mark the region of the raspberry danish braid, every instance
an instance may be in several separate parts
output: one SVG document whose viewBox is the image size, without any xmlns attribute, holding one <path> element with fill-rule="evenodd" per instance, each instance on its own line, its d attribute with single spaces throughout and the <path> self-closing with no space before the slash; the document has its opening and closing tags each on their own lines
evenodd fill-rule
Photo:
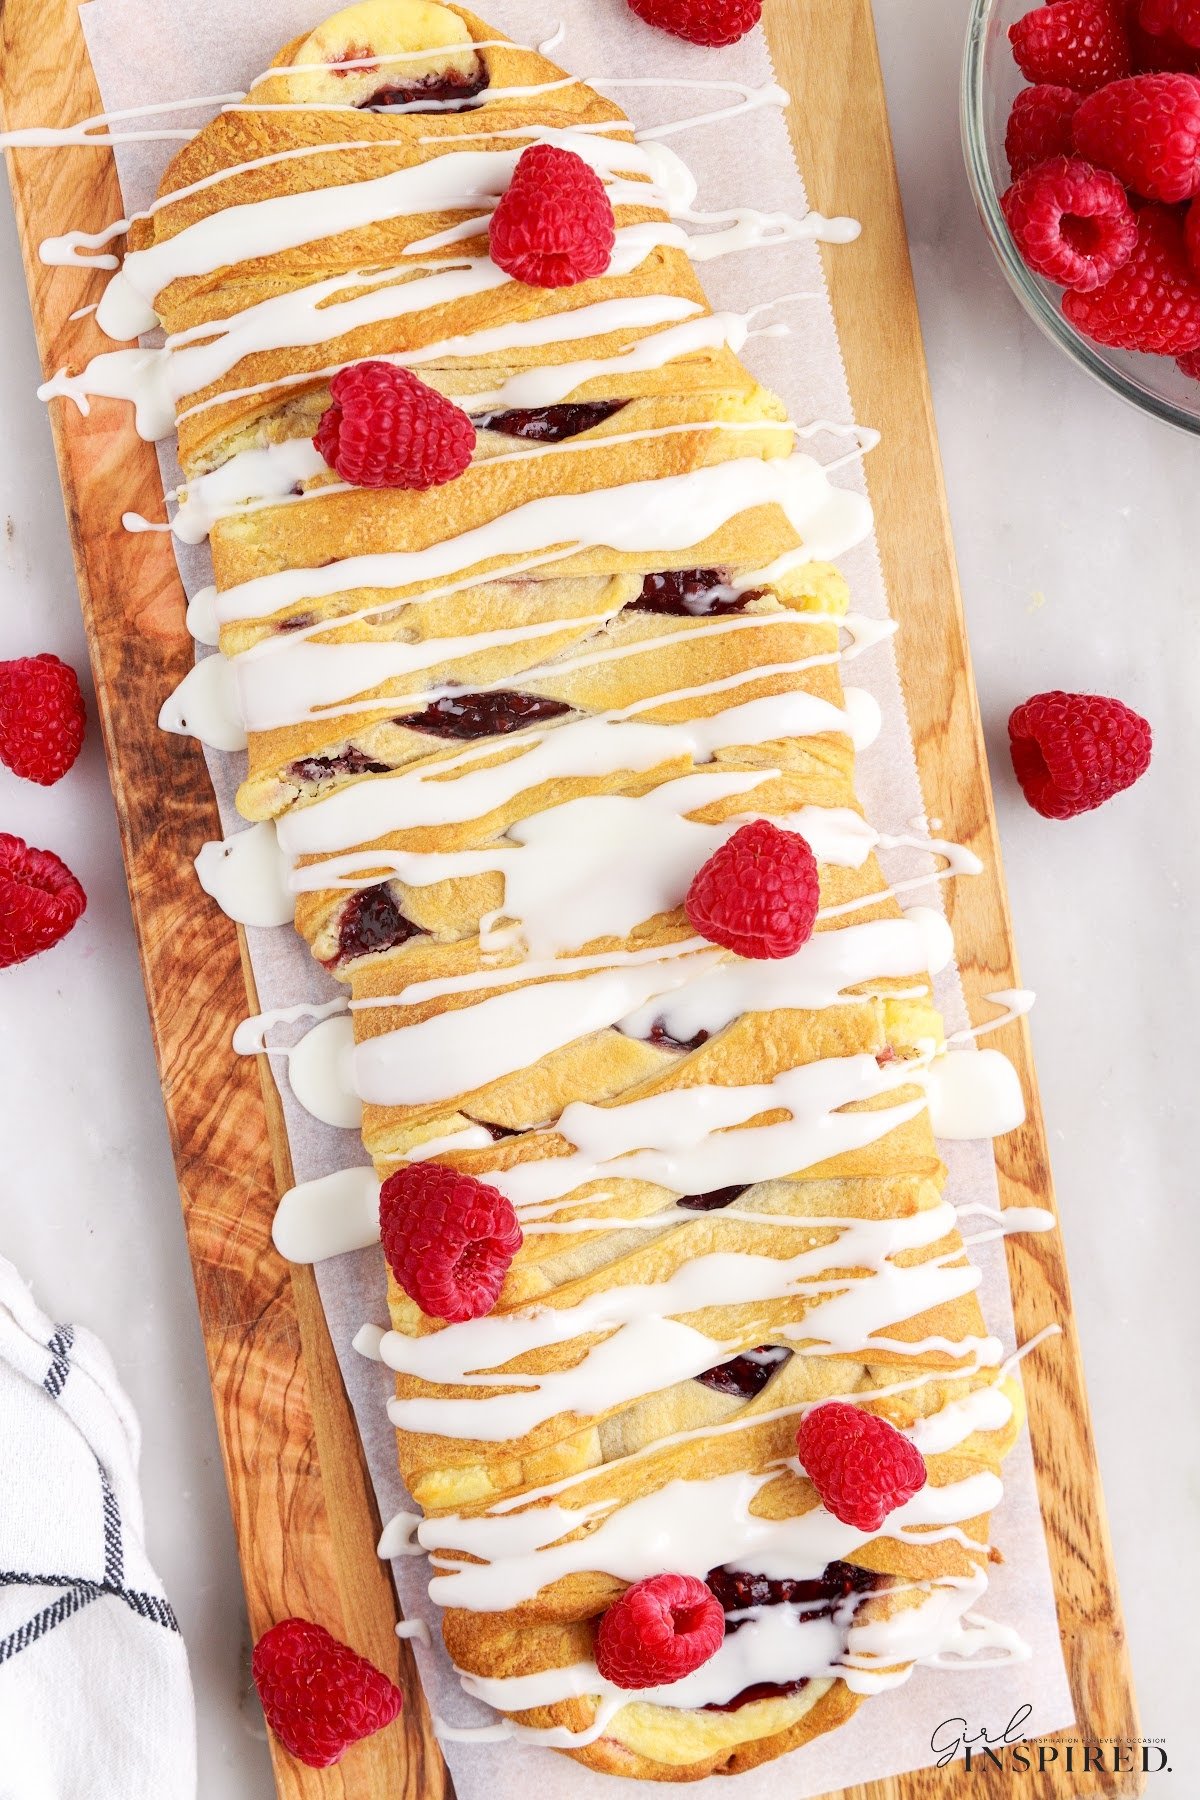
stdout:
<svg viewBox="0 0 1200 1800">
<path fill-rule="evenodd" d="M 867 530 L 866 506 L 797 450 L 784 409 L 738 362 L 746 320 L 710 311 L 672 213 L 669 175 L 610 101 L 456 5 L 364 0 L 287 47 L 245 107 L 226 111 L 171 164 L 159 208 L 135 229 L 125 277 L 167 326 L 189 512 L 210 522 L 222 639 L 250 737 L 245 816 L 273 820 L 296 867 L 298 929 L 352 995 L 365 1142 L 383 1182 L 431 1160 L 493 1188 L 512 1209 L 522 1238 L 491 1311 L 451 1322 L 428 1314 L 390 1277 L 392 1419 L 462 1683 L 531 1736 L 602 1770 L 671 1781 L 748 1768 L 825 1732 L 925 1659 L 973 1642 L 963 1617 L 982 1588 L 1000 1464 L 1020 1425 L 1020 1391 L 999 1371 L 929 1125 L 925 1080 L 944 1042 L 928 973 L 951 955 L 940 917 L 895 903 L 854 791 L 854 752 L 872 737 L 872 704 L 841 686 L 843 645 L 867 635 L 831 562 Z M 340 370 L 376 358 L 409 370 L 472 417 L 475 453 L 457 478 L 425 490 L 342 481 L 312 444 Z M 812 934 L 790 957 L 743 959 L 698 933 L 683 904 L 695 874 L 751 818 L 803 836 L 819 866 L 820 908 Z M 604 181 L 616 234 L 605 274 L 551 289 L 514 280 L 489 255 L 488 223 L 523 151 L 538 143 L 572 151 Z M 925 1485 L 873 1525 L 831 1512 L 796 1454 L 799 1423 L 832 1399 L 875 1413 L 923 1450 Z M 621 1686 L 596 1665 L 596 1624 L 631 1586 L 668 1572 L 701 1580 L 725 1616 L 720 1648 L 679 1679 Z"/>
</svg>

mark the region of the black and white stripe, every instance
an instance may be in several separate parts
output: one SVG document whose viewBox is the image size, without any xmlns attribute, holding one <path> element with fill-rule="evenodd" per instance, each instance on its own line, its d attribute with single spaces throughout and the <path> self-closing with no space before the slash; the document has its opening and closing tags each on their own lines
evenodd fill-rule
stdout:
<svg viewBox="0 0 1200 1800">
<path fill-rule="evenodd" d="M 102 1520 L 104 1571 L 102 1580 L 0 1569 L 0 1587 L 60 1588 L 65 1591 L 0 1641 L 0 1666 L 25 1650 L 96 1600 L 107 1595 L 120 1600 L 139 1616 L 171 1632 L 179 1633 L 178 1621 L 166 1598 L 125 1586 L 123 1528 L 119 1504 L 106 1468 L 96 1459 Z M 51 1360 L 41 1386 L 56 1401 L 61 1397 L 71 1370 L 70 1351 L 74 1342 L 74 1328 L 69 1324 L 58 1325 L 46 1346 Z"/>
</svg>

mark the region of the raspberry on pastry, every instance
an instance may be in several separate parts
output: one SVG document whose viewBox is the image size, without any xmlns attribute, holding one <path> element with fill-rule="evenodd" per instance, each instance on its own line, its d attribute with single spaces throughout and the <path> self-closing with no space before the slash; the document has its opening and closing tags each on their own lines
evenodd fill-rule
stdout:
<svg viewBox="0 0 1200 1800">
<path fill-rule="evenodd" d="M 380 1191 L 381 1234 L 388 1263 L 399 1285 L 430 1317 L 460 1322 L 487 1314 L 495 1304 L 510 1265 L 523 1239 L 511 1202 L 494 1187 L 440 1164 L 413 1162 L 387 1179 Z"/>
<path fill-rule="evenodd" d="M 707 861 L 692 881 L 685 903 L 688 918 L 702 936 L 745 957 L 760 959 L 791 957 L 812 934 L 819 904 L 819 874 L 812 848 L 799 833 L 782 830 L 767 819 L 744 824 Z"/>
<path fill-rule="evenodd" d="M 331 404 L 322 417 L 313 441 L 317 450 L 344 480 L 356 486 L 425 489 L 452 481 L 471 462 L 476 433 L 467 414 L 407 370 L 383 361 L 361 361 L 340 372 L 331 382 Z"/>
<path fill-rule="evenodd" d="M 600 178 L 578 153 L 549 144 L 538 144 L 522 152 L 509 187 L 492 216 L 489 228 L 491 255 L 496 264 L 515 279 L 533 287 L 556 288 L 598 278 L 609 268 L 615 239 L 613 208 Z"/>
<path fill-rule="evenodd" d="M 806 1414 L 797 1436 L 798 1459 L 828 1511 L 841 1520 L 866 1532 L 878 1531 L 888 1514 L 911 1499 L 926 1484 L 927 1474 L 923 1459 L 911 1441 L 883 1418 L 847 1402 L 825 1402 Z"/>
<path fill-rule="evenodd" d="M 597 1628 L 595 1649 L 597 1668 L 604 1679 L 621 1688 L 636 1689 L 655 1687 L 677 1681 L 708 1661 L 720 1647 L 725 1635 L 725 1616 L 721 1604 L 702 1580 L 686 1575 L 664 1574 L 635 1582 L 603 1615 Z"/>
</svg>

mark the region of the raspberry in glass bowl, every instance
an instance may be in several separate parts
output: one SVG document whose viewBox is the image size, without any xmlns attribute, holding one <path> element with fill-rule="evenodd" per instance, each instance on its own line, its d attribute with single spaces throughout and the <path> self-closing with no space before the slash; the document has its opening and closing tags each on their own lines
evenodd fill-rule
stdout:
<svg viewBox="0 0 1200 1800">
<path fill-rule="evenodd" d="M 1089 30 L 1082 50 L 1061 43 L 1090 0 L 1065 0 L 1070 12 L 1032 0 L 972 0 L 963 68 L 961 103 L 965 159 L 976 206 L 1002 270 L 1032 320 L 1076 363 L 1124 400 L 1181 429 L 1200 435 L 1200 378 L 1200 333 L 1196 350 L 1185 349 L 1188 328 L 1155 330 L 1158 319 L 1134 321 L 1128 333 L 1168 348 L 1161 353 L 1122 347 L 1126 309 L 1147 308 L 1146 292 L 1167 285 L 1161 314 L 1187 320 L 1193 297 L 1200 307 L 1200 268 L 1188 264 L 1184 231 L 1189 202 L 1178 198 L 1179 172 L 1169 172 L 1167 201 L 1134 189 L 1130 176 L 1151 187 L 1158 160 L 1145 146 L 1146 96 L 1116 91 L 1110 84 L 1159 69 L 1200 81 L 1200 44 L 1194 51 L 1173 35 L 1147 33 L 1138 26 L 1140 8 L 1169 12 L 1176 0 L 1106 0 L 1125 28 L 1130 61 L 1122 62 L 1122 47 Z M 1124 250 L 1118 202 L 1097 193 L 1086 198 L 1095 218 L 1066 223 L 1063 234 L 1084 248 L 1083 259 L 1055 254 L 1055 202 L 1072 194 L 1071 179 L 1047 179 L 1041 192 L 1010 194 L 1014 181 L 1009 152 L 1016 155 L 1018 182 L 1057 159 L 1085 165 L 1080 140 L 1107 160 L 1106 178 L 1127 188 L 1130 212 L 1140 223 L 1140 250 Z M 1082 122 L 1063 89 L 1086 93 L 1088 109 Z M 1133 260 L 1113 270 L 1123 255 L 1147 259 L 1149 281 Z M 1093 246 L 1097 251 L 1094 285 L 1086 267 Z M 1200 245 L 1199 200 L 1191 229 Z M 1023 70 L 1009 34 L 1016 25 Z M 1072 275 L 1080 288 L 1062 285 Z M 1036 13 L 1032 26 L 1018 25 Z"/>
</svg>

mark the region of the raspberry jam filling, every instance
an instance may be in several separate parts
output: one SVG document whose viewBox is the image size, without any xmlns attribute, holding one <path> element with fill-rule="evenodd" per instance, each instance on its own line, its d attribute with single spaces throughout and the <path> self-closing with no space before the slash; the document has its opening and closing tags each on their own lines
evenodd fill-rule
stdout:
<svg viewBox="0 0 1200 1800">
<path fill-rule="evenodd" d="M 334 967 L 363 956 L 395 948 L 420 932 L 420 928 L 402 914 L 386 882 L 357 892 L 344 908 L 339 925 L 337 953 L 325 966 Z"/>
<path fill-rule="evenodd" d="M 513 409 L 481 415 L 474 420 L 478 430 L 486 430 L 527 440 L 545 443 L 557 443 L 585 432 L 606 421 L 626 405 L 625 401 L 561 404 L 535 409 Z"/>
<path fill-rule="evenodd" d="M 645 578 L 640 596 L 632 603 L 631 610 L 679 616 L 706 616 L 742 613 L 751 600 L 760 597 L 761 589 L 733 593 L 727 588 L 728 571 L 717 568 L 697 568 L 648 574 Z"/>
<path fill-rule="evenodd" d="M 646 1041 L 658 1047 L 680 1052 L 692 1051 L 702 1046 L 708 1039 L 710 1035 L 708 1031 L 702 1029 L 692 1038 L 686 1041 L 680 1040 L 671 1035 L 662 1020 L 656 1020 L 652 1025 Z"/>
<path fill-rule="evenodd" d="M 513 732 L 534 723 L 555 718 L 572 710 L 565 701 L 502 689 L 443 697 L 418 713 L 399 718 L 395 722 L 409 729 L 435 736 L 456 739 L 474 739 Z"/>
<path fill-rule="evenodd" d="M 711 1211 L 725 1208 L 746 1191 L 746 1185 L 733 1185 L 704 1193 L 682 1197 L 676 1201 L 677 1206 L 691 1211 Z"/>
<path fill-rule="evenodd" d="M 431 74 L 410 82 L 385 84 L 358 105 L 358 110 L 371 110 L 402 105 L 414 105 L 415 110 L 422 110 L 416 103 L 467 103 L 490 85 L 487 72 L 481 64 L 469 75 L 451 70 L 441 75 Z"/>
<path fill-rule="evenodd" d="M 889 1585 L 889 1576 L 837 1560 L 826 1565 L 820 1578 L 805 1580 L 773 1579 L 761 1575 L 715 1567 L 704 1579 L 727 1615 L 751 1607 L 790 1603 L 803 1608 L 799 1615 L 804 1621 L 838 1616 L 845 1602 Z M 808 1676 L 784 1683 L 758 1682 L 744 1689 L 724 1703 L 710 1703 L 702 1709 L 729 1713 L 758 1700 L 791 1696 L 805 1689 Z M 726 1623 L 726 1637 L 735 1633 L 746 1620 L 734 1619 Z"/>
<path fill-rule="evenodd" d="M 762 1391 L 780 1366 L 790 1358 L 792 1352 L 784 1346 L 763 1346 L 739 1355 L 698 1375 L 694 1378 L 714 1391 L 743 1399 L 752 1399 Z"/>
<path fill-rule="evenodd" d="M 390 765 L 373 760 L 357 747 L 351 746 L 345 750 L 332 755 L 301 758 L 289 765 L 287 773 L 292 778 L 306 783 L 320 785 L 339 775 L 357 775 L 390 772 Z"/>
</svg>

